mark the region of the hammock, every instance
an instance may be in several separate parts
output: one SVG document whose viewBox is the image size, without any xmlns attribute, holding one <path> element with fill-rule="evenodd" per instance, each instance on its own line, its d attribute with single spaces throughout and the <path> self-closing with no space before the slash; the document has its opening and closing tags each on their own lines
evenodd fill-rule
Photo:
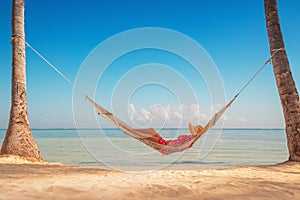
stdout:
<svg viewBox="0 0 300 200">
<path fill-rule="evenodd" d="M 176 152 L 180 152 L 185 150 L 189 148 L 206 132 L 213 126 L 215 125 L 215 124 L 225 111 L 226 109 L 230 107 L 230 106 L 236 98 L 235 96 L 231 101 L 212 117 L 212 119 L 207 123 L 203 129 L 203 131 L 199 133 L 198 134 L 194 132 L 192 135 L 193 135 L 190 140 L 186 141 L 182 144 L 177 144 L 169 143 L 166 145 L 156 143 L 148 139 L 150 135 L 146 134 L 145 134 L 141 131 L 134 129 L 111 113 L 87 96 L 85 96 L 88 101 L 92 104 L 98 113 L 100 115 L 114 125 L 123 131 L 123 132 L 132 137 L 157 150 L 163 154 L 167 155 Z"/>
<path fill-rule="evenodd" d="M 204 127 L 202 132 L 198 133 L 192 132 L 192 137 L 188 140 L 183 143 L 179 144 L 169 143 L 167 145 L 156 143 L 150 140 L 149 139 L 149 135 L 137 129 L 134 129 L 124 122 L 115 116 L 104 108 L 98 104 L 88 96 L 84 94 L 81 90 L 74 85 L 74 83 L 63 74 L 50 62 L 28 43 L 22 38 L 25 42 L 26 46 L 30 48 L 62 77 L 76 90 L 86 98 L 94 107 L 98 113 L 100 115 L 128 135 L 153 148 L 166 155 L 176 152 L 180 152 L 185 150 L 189 148 L 205 133 L 212 127 L 213 127 L 222 115 L 230 106 L 244 89 L 249 85 L 262 70 L 272 59 L 275 54 L 280 51 L 285 50 L 284 48 L 280 48 L 275 50 L 267 61 L 262 66 L 251 78 L 240 90 L 229 103 L 224 106 L 221 110 L 214 114 L 214 115 Z"/>
</svg>

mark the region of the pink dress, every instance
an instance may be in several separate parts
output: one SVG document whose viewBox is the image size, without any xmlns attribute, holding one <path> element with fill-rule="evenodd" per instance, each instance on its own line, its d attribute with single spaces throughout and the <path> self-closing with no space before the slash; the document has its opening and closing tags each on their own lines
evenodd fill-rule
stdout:
<svg viewBox="0 0 300 200">
<path fill-rule="evenodd" d="M 167 155 L 176 152 L 180 152 L 185 150 L 191 147 L 192 145 L 192 144 L 188 146 L 182 145 L 192 140 L 193 138 L 193 136 L 191 135 L 180 135 L 177 139 L 173 140 L 170 140 L 166 141 L 161 137 L 159 138 L 158 143 L 164 145 L 166 145 L 160 149 L 158 149 L 159 152 L 165 155 Z"/>
</svg>

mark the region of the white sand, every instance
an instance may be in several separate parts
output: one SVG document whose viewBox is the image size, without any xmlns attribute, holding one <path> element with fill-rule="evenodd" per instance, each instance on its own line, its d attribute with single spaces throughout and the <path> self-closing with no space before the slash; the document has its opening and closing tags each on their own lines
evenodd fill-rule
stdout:
<svg viewBox="0 0 300 200">
<path fill-rule="evenodd" d="M 52 164 L 45 162 L 38 162 L 32 163 L 15 157 L 11 158 L 0 158 L 0 199 L 75 199 L 145 199 L 221 199 L 300 199 L 300 163 L 286 163 L 274 166 L 264 166 L 236 167 L 224 169 L 205 169 L 201 168 L 190 170 L 162 170 L 143 172 L 121 172 L 89 168 L 83 168 L 66 165 Z"/>
</svg>

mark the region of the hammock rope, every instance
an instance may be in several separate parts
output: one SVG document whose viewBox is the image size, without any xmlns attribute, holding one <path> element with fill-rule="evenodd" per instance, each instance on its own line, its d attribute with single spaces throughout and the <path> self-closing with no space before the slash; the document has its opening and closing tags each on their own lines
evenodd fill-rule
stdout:
<svg viewBox="0 0 300 200">
<path fill-rule="evenodd" d="M 266 65 L 267 67 L 267 64 L 271 62 L 273 57 L 274 57 L 276 53 L 280 51 L 284 51 L 286 49 L 284 48 L 278 48 L 280 49 L 275 49 L 270 58 L 266 60 L 266 61 L 259 69 L 245 84 L 235 96 L 236 97 L 238 97 L 240 93 L 242 93 L 248 86 L 257 76 L 265 67 Z"/>
<path fill-rule="evenodd" d="M 136 129 L 134 129 L 108 111 L 103 107 L 98 104 L 87 95 L 81 90 L 55 66 L 38 51 L 34 48 L 27 42 L 21 37 L 17 35 L 11 37 L 17 36 L 24 40 L 26 46 L 28 47 L 43 60 L 57 73 L 64 79 L 78 92 L 83 96 L 91 103 L 98 113 L 100 115 L 114 125 L 121 129 L 125 133 L 130 136 L 159 151 L 166 155 L 172 153 L 176 152 L 180 152 L 187 149 L 193 145 L 198 139 L 212 127 L 215 125 L 218 120 L 222 115 L 231 105 L 236 99 L 248 86 L 257 76 L 265 67 L 267 64 L 271 62 L 273 57 L 275 56 L 277 52 L 285 50 L 285 48 L 281 48 L 274 50 L 271 56 L 259 69 L 244 85 L 239 91 L 221 110 L 214 114 L 214 115 L 204 127 L 202 132 L 197 134 L 192 134 L 194 135 L 191 140 L 179 145 L 173 144 L 164 145 L 162 144 L 156 143 L 148 139 L 149 135 L 147 135 Z"/>
<path fill-rule="evenodd" d="M 28 47 L 35 53 L 43 60 L 57 73 L 70 84 L 72 88 L 73 88 L 82 95 L 85 96 L 86 96 L 84 92 L 81 90 L 68 78 L 57 68 L 48 60 L 42 55 L 34 48 L 27 42 L 25 40 L 25 45 Z"/>
</svg>

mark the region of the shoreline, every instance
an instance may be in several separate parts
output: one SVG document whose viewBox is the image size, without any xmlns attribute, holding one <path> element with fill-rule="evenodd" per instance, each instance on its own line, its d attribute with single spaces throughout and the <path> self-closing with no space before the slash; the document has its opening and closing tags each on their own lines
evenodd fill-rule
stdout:
<svg viewBox="0 0 300 200">
<path fill-rule="evenodd" d="M 23 162 L 17 158 L 11 159 L 7 159 L 0 158 L 0 199 L 89 199 L 188 199 L 284 199 L 300 199 L 300 163 L 287 162 L 275 165 L 249 166 L 238 166 L 226 168 L 220 168 L 214 169 L 202 167 L 191 169 L 164 169 L 149 171 L 144 171 L 126 172 L 96 168 L 74 166 L 64 164 L 43 162 L 37 163 Z"/>
</svg>

